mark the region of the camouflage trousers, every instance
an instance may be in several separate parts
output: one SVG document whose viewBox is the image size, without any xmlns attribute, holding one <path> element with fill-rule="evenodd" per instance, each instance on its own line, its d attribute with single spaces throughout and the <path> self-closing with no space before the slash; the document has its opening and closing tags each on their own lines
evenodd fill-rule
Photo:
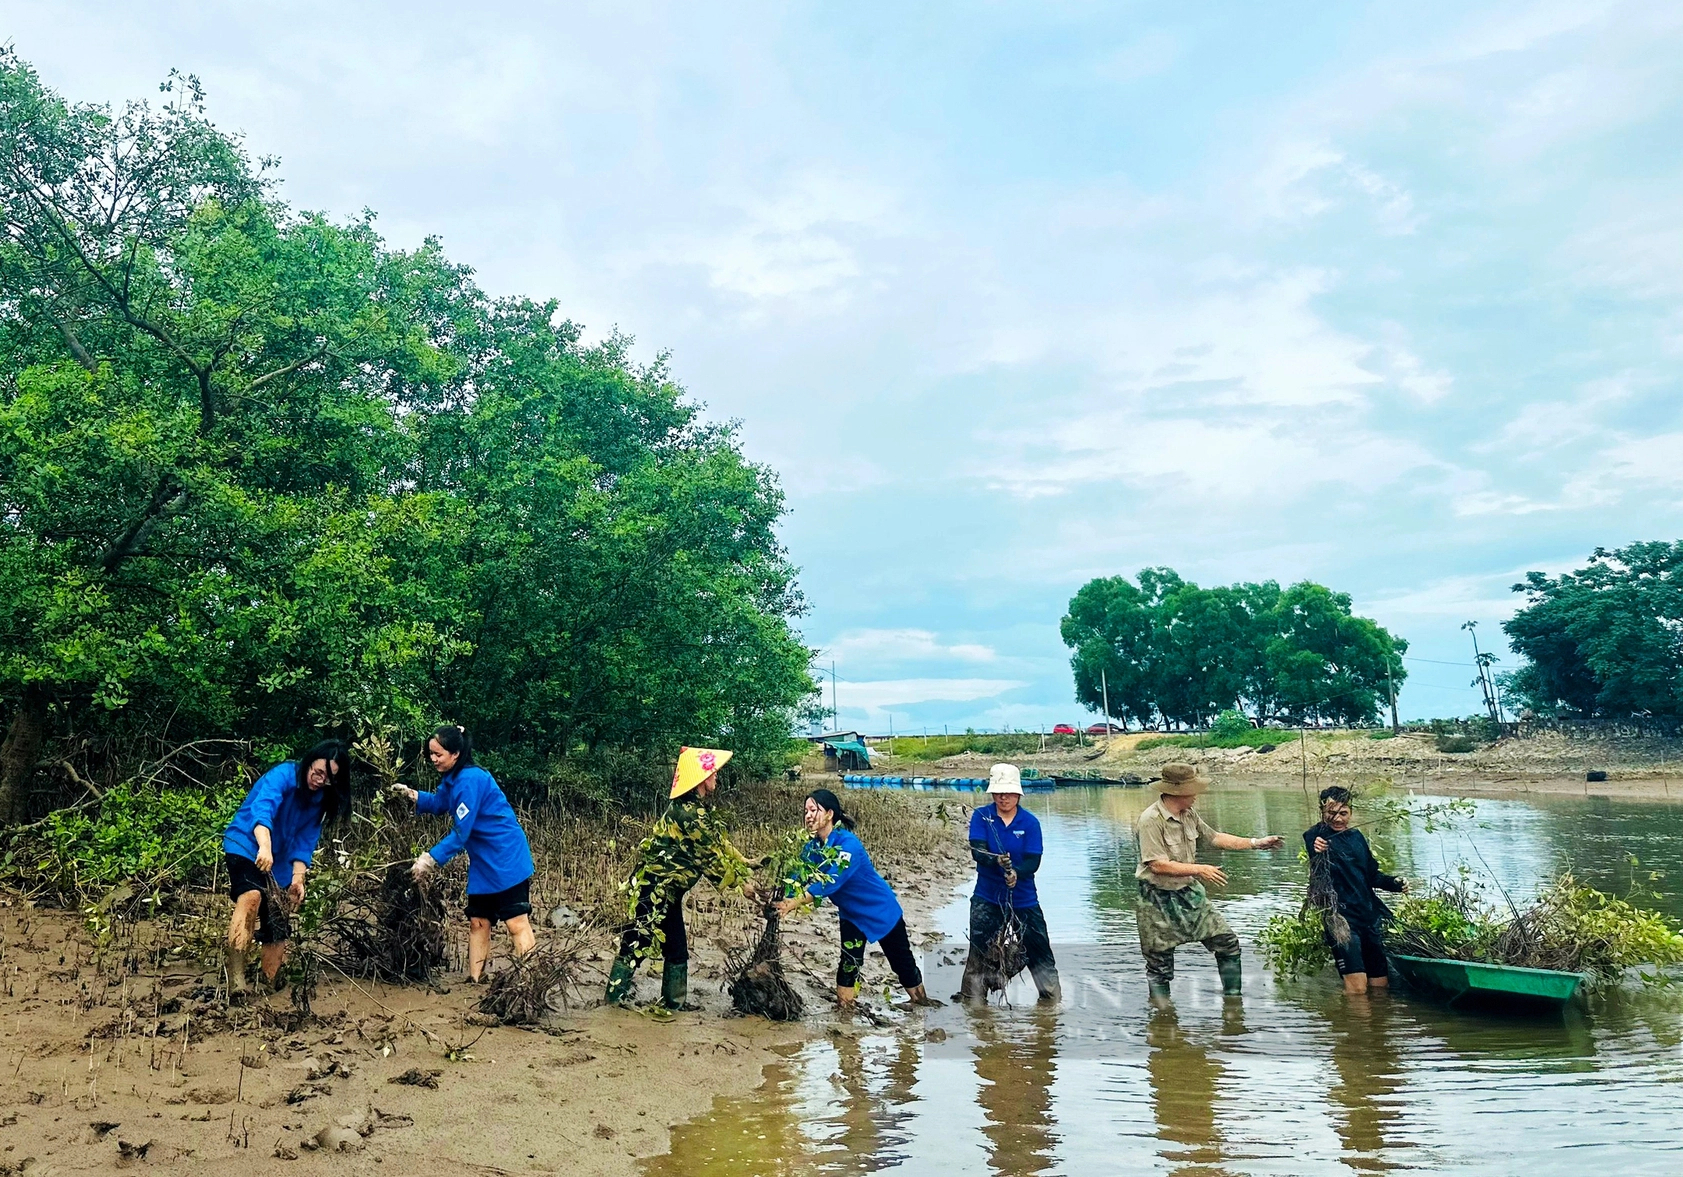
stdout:
<svg viewBox="0 0 1683 1177">
<path fill-rule="evenodd" d="M 1209 900 L 1202 883 L 1196 881 L 1184 888 L 1169 891 L 1138 879 L 1137 924 L 1148 980 L 1166 983 L 1173 979 L 1175 949 L 1182 944 L 1200 942 L 1219 959 L 1240 956 L 1240 943 L 1223 916 Z"/>
</svg>

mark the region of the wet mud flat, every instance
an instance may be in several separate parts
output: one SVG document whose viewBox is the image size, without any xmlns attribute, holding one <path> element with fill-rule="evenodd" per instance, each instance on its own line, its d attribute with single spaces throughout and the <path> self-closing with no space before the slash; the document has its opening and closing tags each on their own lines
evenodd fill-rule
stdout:
<svg viewBox="0 0 1683 1177">
<path fill-rule="evenodd" d="M 37 908 L 16 896 L 0 897 L 0 1173 L 109 1173 L 120 1167 L 159 1173 L 226 1173 L 231 1163 L 267 1173 L 409 1173 L 456 1165 L 471 1173 L 630 1174 L 640 1159 L 666 1151 L 669 1126 L 706 1112 L 717 1095 L 749 1094 L 763 1082 L 764 1068 L 822 1029 L 814 1022 L 782 1024 L 732 1016 L 723 988 L 727 949 L 747 943 L 761 925 L 750 904 L 702 886 L 693 891 L 687 909 L 692 945 L 691 996 L 704 1010 L 663 1021 L 598 1004 L 614 944 L 601 936 L 572 1006 L 527 1029 L 493 1024 L 477 1008 L 486 991 L 447 971 L 438 987 L 387 984 L 322 973 L 308 1017 L 297 1013 L 285 992 L 230 1010 L 217 990 L 217 972 L 193 959 L 162 965 L 118 959 L 97 943 L 77 913 Z M 918 941 L 936 944 L 929 920 L 969 868 L 961 837 L 963 805 L 953 805 L 951 827 L 913 856 L 887 851 L 882 865 L 899 890 Z M 814 1009 L 827 1008 L 839 940 L 832 908 L 785 922 L 783 963 Z M 865 971 L 866 988 L 879 991 L 890 974 L 875 953 Z M 658 962 L 638 980 L 645 1001 L 658 993 Z M 454 902 L 451 925 L 455 957 L 466 929 Z"/>
</svg>

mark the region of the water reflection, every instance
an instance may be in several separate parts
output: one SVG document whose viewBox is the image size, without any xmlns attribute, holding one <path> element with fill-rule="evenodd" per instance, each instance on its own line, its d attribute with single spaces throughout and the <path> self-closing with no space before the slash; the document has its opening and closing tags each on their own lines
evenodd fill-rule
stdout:
<svg viewBox="0 0 1683 1177">
<path fill-rule="evenodd" d="M 977 1100 L 985 1115 L 982 1131 L 991 1172 L 1027 1176 L 1048 1172 L 1054 1162 L 1057 1139 L 1051 1092 L 1056 1073 L 1056 1012 L 1042 1007 L 1026 1010 L 1022 1018 L 1001 1019 L 994 1010 L 969 1008 L 966 1012 L 975 1038 L 974 1071 L 979 1083 Z"/>
<path fill-rule="evenodd" d="M 1224 1174 L 1220 1164 L 1223 1152 L 1216 1114 L 1218 1096 L 1224 1069 L 1197 1040 L 1182 1028 L 1177 1012 L 1166 1009 L 1151 1016 L 1146 1032 L 1152 1105 L 1159 1139 L 1166 1143 L 1159 1154 L 1173 1163 L 1172 1174 Z"/>
<path fill-rule="evenodd" d="M 1399 993 L 1346 1000 L 1332 974 L 1283 985 L 1267 974 L 1253 948 L 1267 916 L 1298 904 L 1304 879 L 1295 840 L 1314 814 L 1301 789 L 1215 792 L 1199 803 L 1213 824 L 1236 833 L 1285 833 L 1292 851 L 1224 856 L 1232 884 L 1218 900 L 1246 946 L 1244 1002 L 1223 1002 L 1205 953 L 1191 949 L 1168 1016 L 1149 1012 L 1133 920 L 1133 819 L 1146 800 L 1136 791 L 1072 790 L 1029 798 L 1046 831 L 1048 854 L 1036 879 L 1066 974 L 1062 1007 L 1038 1007 L 1026 982 L 1004 1007 L 948 1007 L 885 1028 L 835 1027 L 768 1072 L 766 1086 L 674 1131 L 672 1153 L 647 1165 L 658 1176 L 860 1174 L 892 1169 L 914 1174 L 1058 1174 L 1307 1175 L 1392 1172 L 1547 1174 L 1683 1172 L 1683 991 L 1626 989 L 1587 1001 L 1554 1018 L 1518 1020 L 1446 1009 Z M 1600 886 L 1624 890 L 1632 855 L 1663 870 L 1683 856 L 1683 811 L 1635 802 L 1550 798 L 1480 802 L 1478 824 L 1457 833 L 1403 827 L 1369 833 L 1402 872 L 1421 877 L 1478 854 L 1516 896 L 1571 855 L 1574 869 Z M 962 948 L 968 903 L 957 895 L 936 925 Z M 931 985 L 944 994 L 957 982 L 957 965 Z M 1683 916 L 1683 901 L 1673 892 L 1655 905 Z"/>
<path fill-rule="evenodd" d="M 1394 1157 L 1407 1146 L 1399 1097 L 1403 1084 L 1401 1055 L 1392 1039 L 1398 1029 L 1389 993 L 1346 997 L 1343 1024 L 1336 1026 L 1329 1052 L 1333 1075 L 1330 1090 L 1334 1127 L 1341 1142 L 1346 1163 L 1359 1172 L 1388 1172 L 1400 1166 L 1385 1158 L 1388 1149 Z"/>
</svg>

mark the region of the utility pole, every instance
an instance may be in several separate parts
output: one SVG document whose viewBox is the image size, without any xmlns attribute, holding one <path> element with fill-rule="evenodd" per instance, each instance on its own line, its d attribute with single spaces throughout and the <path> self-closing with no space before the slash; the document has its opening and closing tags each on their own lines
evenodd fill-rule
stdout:
<svg viewBox="0 0 1683 1177">
<path fill-rule="evenodd" d="M 836 662 L 832 660 L 831 672 L 832 686 L 832 730 L 839 730 L 839 707 L 837 703 L 836 670 Z"/>
<path fill-rule="evenodd" d="M 1101 666 L 1101 688 L 1104 710 L 1105 746 L 1107 750 L 1110 738 L 1110 714 L 1108 704 L 1108 687 L 1105 669 Z"/>
<path fill-rule="evenodd" d="M 1392 733 L 1396 736 L 1400 731 L 1392 672 L 1390 663 L 1388 658 L 1386 669 L 1388 691 L 1392 722 Z"/>
</svg>

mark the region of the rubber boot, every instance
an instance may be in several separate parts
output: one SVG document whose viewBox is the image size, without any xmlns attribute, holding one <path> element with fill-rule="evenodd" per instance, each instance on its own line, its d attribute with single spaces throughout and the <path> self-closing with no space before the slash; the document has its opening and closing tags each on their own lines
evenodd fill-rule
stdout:
<svg viewBox="0 0 1683 1177">
<path fill-rule="evenodd" d="M 635 965 L 630 961 L 622 957 L 617 957 L 612 965 L 605 994 L 605 1001 L 612 1005 L 629 1006 L 633 1002 L 635 995 Z"/>
<path fill-rule="evenodd" d="M 1216 962 L 1222 985 L 1223 995 L 1227 997 L 1242 996 L 1242 959 L 1234 955 L 1233 957 L 1218 957 Z"/>
<path fill-rule="evenodd" d="M 662 992 L 660 1002 L 662 1007 L 675 1012 L 694 1012 L 699 1010 L 701 1006 L 687 1001 L 687 962 L 666 962 L 663 968 Z"/>
<path fill-rule="evenodd" d="M 1172 1007 L 1171 988 L 1169 982 L 1155 981 L 1148 981 L 1149 1002 L 1154 1008 L 1165 1009 Z"/>
<path fill-rule="evenodd" d="M 1037 989 L 1039 1000 L 1044 1003 L 1055 1003 L 1061 1000 L 1061 985 L 1056 967 L 1042 966 L 1030 970 Z"/>
</svg>

